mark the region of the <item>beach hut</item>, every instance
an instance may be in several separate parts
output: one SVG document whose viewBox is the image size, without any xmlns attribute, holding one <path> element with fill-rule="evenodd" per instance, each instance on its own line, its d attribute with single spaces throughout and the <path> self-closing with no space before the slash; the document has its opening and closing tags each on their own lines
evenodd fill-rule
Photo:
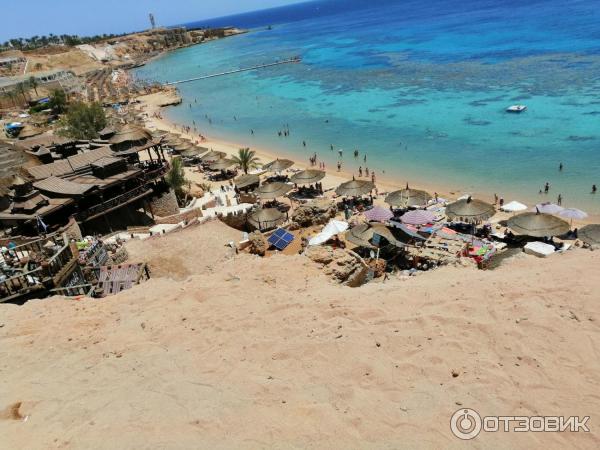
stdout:
<svg viewBox="0 0 600 450">
<path fill-rule="evenodd" d="M 539 238 L 556 236 L 564 234 L 570 230 L 570 226 L 567 222 L 556 216 L 539 212 L 528 212 L 510 218 L 508 221 L 508 227 L 514 232 L 518 234 Z"/>
<path fill-rule="evenodd" d="M 264 184 L 255 190 L 254 193 L 262 200 L 273 200 L 284 195 L 288 193 L 292 190 L 292 186 L 288 184 L 281 182 L 273 182 Z"/>
<path fill-rule="evenodd" d="M 366 180 L 357 180 L 353 178 L 353 180 L 343 183 L 336 188 L 336 193 L 341 196 L 352 197 L 359 197 L 366 194 L 370 193 L 375 187 L 374 183 L 370 181 Z"/>
<path fill-rule="evenodd" d="M 476 224 L 488 219 L 496 213 L 494 206 L 486 202 L 468 197 L 468 198 L 456 201 L 446 207 L 446 216 L 451 220 L 455 220 L 466 223 Z"/>
<path fill-rule="evenodd" d="M 293 175 L 290 179 L 290 181 L 299 186 L 308 185 L 314 184 L 322 180 L 327 174 L 323 171 L 310 169 L 308 170 L 304 170 L 297 173 Z"/>
<path fill-rule="evenodd" d="M 294 162 L 290 160 L 286 159 L 276 159 L 276 160 L 269 163 L 264 166 L 264 169 L 271 172 L 280 172 L 289 168 L 293 166 Z"/>
<path fill-rule="evenodd" d="M 427 206 L 428 202 L 433 198 L 427 191 L 411 189 L 407 185 L 406 189 L 395 191 L 389 194 L 385 199 L 386 203 L 393 207 L 407 208 L 410 207 L 420 207 Z"/>
<path fill-rule="evenodd" d="M 583 227 L 578 231 L 578 238 L 587 244 L 594 247 L 600 246 L 600 224 L 591 224 Z"/>
<path fill-rule="evenodd" d="M 286 215 L 277 209 L 275 208 L 265 208 L 267 209 L 260 208 L 251 213 L 247 217 L 247 221 L 252 227 L 261 231 L 272 229 L 283 223 L 286 219 Z"/>
</svg>

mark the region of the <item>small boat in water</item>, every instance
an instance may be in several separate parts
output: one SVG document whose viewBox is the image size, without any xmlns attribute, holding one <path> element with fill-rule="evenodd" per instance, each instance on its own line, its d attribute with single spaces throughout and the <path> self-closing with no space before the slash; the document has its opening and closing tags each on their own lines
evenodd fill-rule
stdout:
<svg viewBox="0 0 600 450">
<path fill-rule="evenodd" d="M 528 106 L 524 105 L 512 105 L 506 109 L 506 112 L 511 113 L 520 113 L 526 110 Z"/>
</svg>

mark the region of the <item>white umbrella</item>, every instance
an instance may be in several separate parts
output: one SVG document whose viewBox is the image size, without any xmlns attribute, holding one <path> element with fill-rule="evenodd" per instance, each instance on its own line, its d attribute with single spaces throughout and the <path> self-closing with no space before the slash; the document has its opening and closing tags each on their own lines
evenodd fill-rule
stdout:
<svg viewBox="0 0 600 450">
<path fill-rule="evenodd" d="M 502 210 L 506 212 L 516 212 L 525 211 L 527 208 L 527 206 L 517 201 L 512 201 L 509 203 L 504 205 L 501 209 Z"/>
<path fill-rule="evenodd" d="M 557 214 L 564 218 L 570 219 L 570 224 L 572 228 L 573 222 L 573 220 L 582 220 L 588 217 L 587 213 L 581 210 L 574 208 L 568 208 L 561 211 Z"/>
<path fill-rule="evenodd" d="M 309 240 L 308 245 L 311 246 L 320 245 L 326 242 L 336 235 L 345 232 L 349 227 L 348 223 L 343 221 L 335 220 L 331 220 L 323 229 L 321 232 Z"/>
<path fill-rule="evenodd" d="M 551 202 L 544 202 L 546 203 L 541 203 L 536 205 L 532 210 L 532 212 L 538 212 L 548 214 L 557 214 L 564 210 L 564 208 L 558 205 L 550 203 Z"/>
</svg>

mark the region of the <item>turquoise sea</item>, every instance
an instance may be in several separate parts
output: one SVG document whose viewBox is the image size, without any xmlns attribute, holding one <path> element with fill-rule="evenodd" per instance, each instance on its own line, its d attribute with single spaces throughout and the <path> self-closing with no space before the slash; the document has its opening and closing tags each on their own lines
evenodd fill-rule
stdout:
<svg viewBox="0 0 600 450">
<path fill-rule="evenodd" d="M 302 56 L 303 62 L 179 85 L 185 104 L 168 110 L 169 118 L 179 123 L 196 124 L 205 135 L 276 151 L 306 162 L 315 151 L 332 171 L 338 160 L 337 148 L 344 148 L 343 164 L 346 171 L 364 167 L 363 154 L 368 154 L 367 167 L 402 183 L 440 185 L 459 191 L 503 195 L 507 201 L 514 199 L 531 203 L 540 200 L 554 201 L 561 192 L 564 205 L 582 208 L 591 213 L 600 214 L 600 194 L 590 195 L 592 183 L 600 186 L 600 1 L 450 1 L 326 0 L 220 19 L 194 25 L 231 25 L 251 29 L 251 33 L 171 52 L 137 70 L 136 76 L 145 80 L 172 81 L 270 62 L 295 55 Z M 528 110 L 521 114 L 507 114 L 504 108 L 517 103 L 527 104 Z M 552 185 L 549 196 L 537 194 L 547 180 Z M 280 138 L 276 132 L 289 124 L 290 138 Z M 351 157 L 355 147 L 361 152 L 359 161 Z"/>
</svg>

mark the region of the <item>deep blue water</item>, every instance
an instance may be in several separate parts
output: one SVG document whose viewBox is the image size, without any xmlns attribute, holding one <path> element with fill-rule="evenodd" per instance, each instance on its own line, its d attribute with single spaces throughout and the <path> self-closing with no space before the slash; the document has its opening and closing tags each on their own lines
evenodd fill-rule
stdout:
<svg viewBox="0 0 600 450">
<path fill-rule="evenodd" d="M 195 123 L 205 134 L 282 152 L 305 161 L 314 151 L 333 168 L 339 157 L 329 147 L 344 148 L 343 165 L 349 171 L 365 165 L 361 155 L 368 154 L 368 167 L 397 180 L 445 185 L 459 191 L 486 193 L 497 192 L 508 200 L 537 201 L 539 188 L 548 180 L 552 185 L 550 201 L 561 193 L 566 204 L 600 213 L 600 197 L 589 195 L 592 183 L 600 184 L 600 1 L 395 1 L 335 0 L 313 2 L 192 24 L 218 27 L 229 25 L 253 29 L 251 33 L 170 53 L 136 72 L 140 78 L 169 81 L 218 72 L 297 55 L 304 57 L 302 63 L 180 85 L 185 104 L 167 112 L 177 123 Z M 504 109 L 515 102 L 528 105 L 528 111 L 520 115 L 505 114 Z M 276 136 L 285 123 L 290 125 L 291 137 L 287 139 Z M 361 151 L 360 162 L 350 156 L 354 147 Z M 566 168 L 559 174 L 559 162 Z"/>
</svg>

